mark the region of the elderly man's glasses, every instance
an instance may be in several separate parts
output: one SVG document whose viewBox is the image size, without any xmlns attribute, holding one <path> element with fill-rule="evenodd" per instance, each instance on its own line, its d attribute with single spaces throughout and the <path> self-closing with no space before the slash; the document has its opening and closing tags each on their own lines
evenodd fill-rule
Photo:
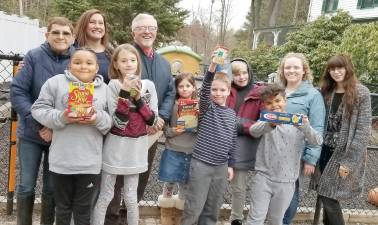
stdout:
<svg viewBox="0 0 378 225">
<path fill-rule="evenodd" d="M 53 36 L 55 37 L 59 37 L 61 35 L 66 38 L 70 37 L 71 36 L 73 35 L 71 33 L 67 31 L 63 31 L 61 32 L 57 30 L 53 30 L 53 31 L 48 32 Z"/>
<path fill-rule="evenodd" d="M 142 31 L 144 32 L 148 30 L 149 31 L 156 31 L 157 29 L 157 27 L 155 26 L 137 26 L 139 27 L 135 27 L 134 30 L 137 31 Z"/>
</svg>

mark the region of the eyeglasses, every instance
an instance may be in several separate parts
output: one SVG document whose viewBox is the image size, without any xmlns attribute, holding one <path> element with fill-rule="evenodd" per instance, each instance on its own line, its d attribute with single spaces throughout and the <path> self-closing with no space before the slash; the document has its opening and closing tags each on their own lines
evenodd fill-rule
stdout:
<svg viewBox="0 0 378 225">
<path fill-rule="evenodd" d="M 48 33 L 55 37 L 59 37 L 61 35 L 65 38 L 71 37 L 72 35 L 73 34 L 67 31 L 62 31 L 62 32 L 60 31 L 55 30 L 51 31 Z"/>
<path fill-rule="evenodd" d="M 134 30 L 137 31 L 143 31 L 143 32 L 147 31 L 147 30 L 151 32 L 156 31 L 157 31 L 157 27 L 155 26 L 137 26 L 139 27 L 135 27 Z"/>
</svg>

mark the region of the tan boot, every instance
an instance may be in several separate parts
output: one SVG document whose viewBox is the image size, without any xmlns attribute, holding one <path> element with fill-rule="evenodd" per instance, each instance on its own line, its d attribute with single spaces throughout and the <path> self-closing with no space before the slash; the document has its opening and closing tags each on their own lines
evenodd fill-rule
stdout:
<svg viewBox="0 0 378 225">
<path fill-rule="evenodd" d="M 175 220 L 175 216 L 176 212 L 175 203 L 174 199 L 172 197 L 168 198 L 164 198 L 161 194 L 158 198 L 158 204 L 160 208 L 161 218 L 161 224 L 164 225 L 176 225 Z"/>
</svg>

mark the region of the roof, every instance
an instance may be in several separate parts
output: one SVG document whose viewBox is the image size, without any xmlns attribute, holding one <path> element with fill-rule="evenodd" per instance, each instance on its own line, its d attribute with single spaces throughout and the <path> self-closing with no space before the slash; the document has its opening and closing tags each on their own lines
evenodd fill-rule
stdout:
<svg viewBox="0 0 378 225">
<path fill-rule="evenodd" d="M 157 53 L 161 54 L 172 53 L 176 52 L 177 53 L 183 53 L 191 56 L 195 58 L 199 61 L 203 60 L 202 59 L 202 57 L 193 51 L 190 47 L 186 46 L 177 46 L 171 45 L 173 46 L 168 46 L 161 48 L 157 50 Z"/>
</svg>

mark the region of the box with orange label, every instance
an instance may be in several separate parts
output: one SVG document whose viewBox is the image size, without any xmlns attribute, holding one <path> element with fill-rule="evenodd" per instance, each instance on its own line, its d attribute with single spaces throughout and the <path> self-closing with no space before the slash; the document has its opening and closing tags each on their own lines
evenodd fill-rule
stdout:
<svg viewBox="0 0 378 225">
<path fill-rule="evenodd" d="M 93 98 L 94 90 L 94 85 L 93 83 L 71 82 L 70 81 L 69 88 L 68 110 L 69 113 L 68 116 L 73 117 L 89 117 L 92 111 Z"/>
<path fill-rule="evenodd" d="M 177 126 L 180 127 L 185 128 L 185 130 L 189 131 L 194 129 L 197 128 L 198 124 L 198 115 L 199 111 L 198 106 L 198 100 L 188 99 L 178 99 L 177 123 Z"/>
<path fill-rule="evenodd" d="M 264 121 L 279 124 L 285 124 L 298 125 L 302 125 L 303 123 L 303 115 L 301 114 L 284 113 L 280 112 L 276 112 L 262 111 L 260 115 L 260 121 Z"/>
</svg>

